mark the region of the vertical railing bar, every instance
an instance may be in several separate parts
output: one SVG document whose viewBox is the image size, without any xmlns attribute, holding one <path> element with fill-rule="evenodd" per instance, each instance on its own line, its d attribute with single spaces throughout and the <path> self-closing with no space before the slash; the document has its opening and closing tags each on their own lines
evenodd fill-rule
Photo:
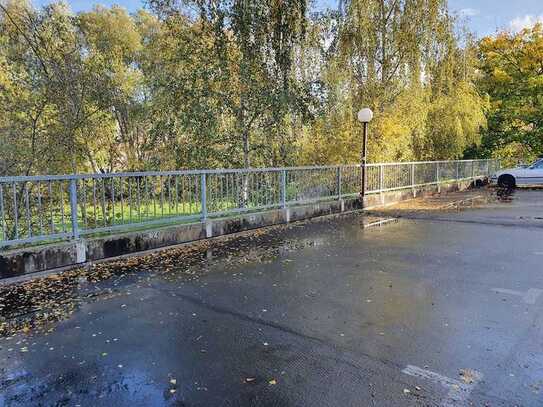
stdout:
<svg viewBox="0 0 543 407">
<path fill-rule="evenodd" d="M 267 173 L 269 172 L 266 172 L 262 173 L 262 178 L 265 201 L 264 203 L 267 207 L 268 206 L 274 203 L 274 201 L 273 197 L 275 193 L 274 194 L 273 186 L 270 182 L 269 177 L 273 174 Z"/>
<path fill-rule="evenodd" d="M 242 201 L 243 197 L 242 199 L 243 194 L 240 180 L 242 179 L 241 177 L 241 173 L 237 173 L 235 174 L 236 194 L 236 207 L 240 209 L 241 209 L 243 205 Z"/>
<path fill-rule="evenodd" d="M 158 179 L 159 179 L 160 189 L 160 199 L 161 215 L 163 218 L 164 214 L 164 184 L 162 180 L 162 176 L 159 176 Z"/>
<path fill-rule="evenodd" d="M 221 174 L 220 191 L 220 195 L 219 199 L 221 203 L 221 210 L 228 210 L 228 205 L 226 199 L 225 201 L 226 189 L 226 183 L 227 179 L 225 174 Z"/>
<path fill-rule="evenodd" d="M 260 206 L 264 206 L 266 205 L 268 201 L 267 196 L 267 192 L 265 188 L 264 172 L 260 172 L 259 175 L 258 195 L 260 198 L 260 203 L 259 201 Z"/>
<path fill-rule="evenodd" d="M 215 199 L 217 184 L 218 177 L 221 177 L 214 174 L 210 174 L 206 179 L 206 207 L 208 212 L 212 213 L 218 210 L 215 207 L 216 201 Z"/>
<path fill-rule="evenodd" d="M 43 225 L 43 216 L 42 199 L 41 188 L 42 186 L 40 181 L 37 182 L 38 194 L 38 213 L 39 225 L 40 235 L 44 236 Z"/>
<path fill-rule="evenodd" d="M 66 225 L 65 215 L 65 211 L 64 192 L 63 184 L 62 180 L 59 184 L 60 190 L 61 213 L 62 231 L 65 234 L 67 230 Z"/>
<path fill-rule="evenodd" d="M 111 224 L 114 225 L 116 224 L 115 219 L 116 221 L 115 204 L 115 178 L 111 178 L 111 195 L 112 209 L 112 213 Z"/>
<path fill-rule="evenodd" d="M 263 205 L 267 206 L 271 203 L 269 185 L 267 181 L 267 172 L 262 172 L 261 175 L 261 187 L 263 191 Z"/>
<path fill-rule="evenodd" d="M 178 209 L 178 205 L 179 195 L 178 197 L 179 190 L 178 188 L 179 176 L 176 175 L 175 178 L 175 214 L 178 215 L 179 213 Z"/>
<path fill-rule="evenodd" d="M 72 236 L 75 240 L 79 238 L 78 216 L 78 212 L 77 205 L 78 207 L 77 198 L 77 179 L 70 179 L 70 200 L 71 216 L 72 232 Z"/>
<path fill-rule="evenodd" d="M 260 204 L 259 198 L 260 198 L 259 174 L 260 173 L 253 172 L 253 184 L 252 195 L 252 199 L 254 203 L 252 208 L 258 207 Z"/>
<path fill-rule="evenodd" d="M 171 176 L 169 175 L 167 176 L 168 188 L 168 216 L 171 216 L 172 206 L 171 187 Z"/>
<path fill-rule="evenodd" d="M 200 204 L 200 209 L 197 213 L 201 212 L 201 181 L 199 176 L 195 176 L 193 180 L 194 186 L 193 184 L 194 190 L 193 188 L 191 192 L 192 194 L 192 201 L 193 199 L 195 210 Z"/>
<path fill-rule="evenodd" d="M 180 198 L 181 202 L 181 210 L 183 214 L 186 214 L 185 203 L 186 198 L 185 193 L 185 176 L 181 176 L 180 180 L 181 186 L 181 194 Z M 190 180 L 190 175 L 189 178 Z"/>
<path fill-rule="evenodd" d="M 200 211 L 197 211 L 197 207 L 198 203 L 197 204 L 196 199 L 197 195 L 199 198 L 198 188 L 201 188 L 200 184 L 199 177 L 195 175 L 190 177 L 188 182 L 189 186 L 189 208 L 191 216 L 193 213 L 193 211 L 200 212 L 201 212 L 201 208 L 200 207 Z"/>
<path fill-rule="evenodd" d="M 261 173 L 257 172 L 254 173 L 254 178 L 255 186 L 253 194 L 254 194 L 255 207 L 258 207 L 262 205 L 261 194 L 262 184 Z"/>
<path fill-rule="evenodd" d="M 136 177 L 136 178 L 137 198 L 138 216 L 138 218 L 141 223 L 142 220 L 141 207 L 141 203 L 140 184 L 140 177 Z"/>
<path fill-rule="evenodd" d="M 156 188 L 156 181 L 152 181 L 152 186 L 153 206 L 153 216 L 156 220 L 157 215 L 156 202 L 156 192 L 155 194 Z"/>
<path fill-rule="evenodd" d="M 249 181 L 247 184 L 248 185 L 247 194 L 247 200 L 246 209 L 250 208 L 252 199 L 253 196 L 252 191 L 254 191 L 254 178 L 253 173 L 246 172 L 248 173 L 247 174 Z"/>
<path fill-rule="evenodd" d="M 224 198 L 223 196 L 224 201 L 225 209 L 229 210 L 231 209 L 230 198 L 230 192 L 229 183 L 230 177 L 228 173 L 224 175 Z"/>
<path fill-rule="evenodd" d="M 456 161 L 456 180 L 458 181 L 460 179 L 459 174 L 460 176 L 459 171 L 459 161 Z"/>
<path fill-rule="evenodd" d="M 379 167 L 379 178 L 380 176 L 379 182 L 379 186 L 380 192 L 383 192 L 384 186 L 384 166 L 381 164 Z"/>
<path fill-rule="evenodd" d="M 274 174 L 274 197 L 275 203 L 276 201 L 279 206 L 281 203 L 281 176 L 282 176 L 280 172 L 278 172 Z M 285 182 L 286 184 L 286 179 Z"/>
<path fill-rule="evenodd" d="M 224 210 L 222 203 L 222 196 L 223 178 L 223 174 L 218 174 L 214 175 L 210 175 L 210 179 L 212 177 L 217 181 L 214 183 L 209 183 L 211 187 L 210 192 L 208 198 L 212 197 L 212 199 L 208 199 L 208 210 L 212 213 L 215 211 L 220 211 Z"/>
<path fill-rule="evenodd" d="M 274 205 L 277 203 L 276 196 L 276 192 L 278 191 L 276 181 L 275 183 L 276 177 L 276 173 L 267 173 L 267 175 L 265 179 L 266 183 L 265 187 L 267 192 L 267 204 L 270 205 Z"/>
<path fill-rule="evenodd" d="M 270 205 L 276 205 L 280 204 L 280 197 L 281 189 L 279 183 L 279 179 L 277 177 L 277 173 L 268 173 L 266 179 L 266 185 L 265 187 L 268 195 L 268 199 L 267 203 Z M 279 173 L 279 177 L 282 175 Z"/>
<path fill-rule="evenodd" d="M 128 188 L 129 197 L 128 195 L 129 201 L 129 211 L 128 222 L 129 224 L 132 223 L 133 204 L 132 197 L 132 181 L 131 183 L 132 178 L 129 176 L 128 178 L 127 176 Z"/>
<path fill-rule="evenodd" d="M 82 203 L 82 212 L 83 224 L 84 228 L 87 228 L 88 224 L 87 215 L 87 206 L 86 181 L 85 179 L 81 179 L 81 183 L 80 183 L 83 196 Z M 64 225 L 64 213 L 62 210 L 62 222 Z M 62 197 L 61 200 L 62 204 L 63 203 L 62 207 L 63 209 L 64 202 Z M 62 185 L 61 183 L 61 195 L 63 194 L 62 189 L 63 191 Z M 63 231 L 65 232 L 66 230 L 64 227 Z"/>
<path fill-rule="evenodd" d="M 13 195 L 14 209 L 14 218 L 15 238 L 16 240 L 19 239 L 18 220 L 19 216 L 18 212 L 17 193 L 16 188 L 16 184 L 14 181 L 12 184 Z"/>
<path fill-rule="evenodd" d="M 270 196 L 270 192 L 269 185 L 267 181 L 267 172 L 262 172 L 261 175 L 261 187 L 263 191 L 263 203 L 264 207 L 269 205 L 271 201 Z"/>
<path fill-rule="evenodd" d="M 28 187 L 28 183 L 26 182 L 24 183 L 25 199 L 25 204 L 27 221 L 28 233 L 27 232 L 28 237 L 32 237 L 33 233 L 32 228 L 32 216 L 30 212 L 29 196 Z"/>
<path fill-rule="evenodd" d="M 53 197 L 52 182 L 50 179 L 48 182 L 48 192 L 49 196 L 50 212 L 51 229 L 51 234 L 55 234 L 54 221 L 54 204 Z"/>
<path fill-rule="evenodd" d="M 7 228 L 5 216 L 4 205 L 3 188 L 3 184 L 0 183 L 0 207 L 2 226 L 2 239 L 0 240 L 8 240 L 7 232 Z"/>
<path fill-rule="evenodd" d="M 234 174 L 227 174 L 226 177 L 227 196 L 227 200 L 228 204 L 227 205 L 229 209 L 236 209 L 237 207 L 237 201 L 235 197 L 235 183 Z"/>
<path fill-rule="evenodd" d="M 105 190 L 106 186 L 105 182 L 105 178 L 102 178 L 102 203 L 101 201 L 102 211 L 103 220 L 102 222 L 104 227 L 107 226 L 106 204 L 105 197 Z"/>
<path fill-rule="evenodd" d="M 256 207 L 261 206 L 265 204 L 263 200 L 262 199 L 263 190 L 262 189 L 262 173 L 255 173 L 255 180 L 256 184 L 255 193 Z"/>
<path fill-rule="evenodd" d="M 229 210 L 228 197 L 228 174 L 224 174 L 222 175 L 221 196 L 221 201 L 223 202 L 222 207 L 223 205 L 223 210 Z"/>
<path fill-rule="evenodd" d="M 241 173 L 236 173 L 234 174 L 233 175 L 233 179 L 232 179 L 235 191 L 235 195 L 234 198 L 235 202 L 234 207 L 238 209 L 241 209 L 243 205 L 242 204 L 242 191 L 240 181 L 241 177 Z"/>
<path fill-rule="evenodd" d="M 207 202 L 211 212 L 224 210 L 221 204 L 222 184 L 223 174 L 217 174 L 213 176 L 210 175 L 210 179 L 212 177 L 216 180 L 215 184 L 210 182 L 211 186 L 209 197 L 212 198 Z"/>
<path fill-rule="evenodd" d="M 207 192 L 206 177 L 206 173 L 202 173 L 200 179 L 200 186 L 201 190 L 200 194 L 201 202 L 201 218 L 204 222 L 207 218 Z"/>
<path fill-rule="evenodd" d="M 149 217 L 150 201 L 148 185 L 148 177 L 146 176 L 144 176 L 144 194 L 146 203 L 145 206 L 145 215 L 146 219 Z"/>
<path fill-rule="evenodd" d="M 221 174 L 209 174 L 209 182 L 207 182 L 208 191 L 207 195 L 207 199 L 208 211 L 212 213 L 221 210 L 220 203 L 221 176 Z"/>
<path fill-rule="evenodd" d="M 415 179 L 415 163 L 412 163 L 411 166 L 411 185 L 412 191 L 414 198 L 416 195 L 416 191 L 415 184 L 416 186 Z"/>
<path fill-rule="evenodd" d="M 120 176 L 119 181 L 119 188 L 121 212 L 121 224 L 124 224 L 124 201 L 123 182 L 124 178 Z"/>
<path fill-rule="evenodd" d="M 198 192 L 198 188 L 200 188 L 199 180 L 199 176 L 195 175 L 190 175 L 187 180 L 187 196 L 189 208 L 189 215 L 193 215 L 194 212 L 198 213 L 201 211 L 197 210 L 196 211 L 197 205 L 195 196 Z"/>
<path fill-rule="evenodd" d="M 97 179 L 93 178 L 93 208 L 94 224 L 94 228 L 97 228 L 98 226 L 97 218 L 96 199 L 96 180 Z"/>
</svg>

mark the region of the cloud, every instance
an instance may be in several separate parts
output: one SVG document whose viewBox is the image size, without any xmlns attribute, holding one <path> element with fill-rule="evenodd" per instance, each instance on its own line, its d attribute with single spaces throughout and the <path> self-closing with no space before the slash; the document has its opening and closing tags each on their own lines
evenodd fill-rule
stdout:
<svg viewBox="0 0 543 407">
<path fill-rule="evenodd" d="M 478 9 L 468 8 L 464 8 L 459 11 L 460 15 L 470 17 L 476 16 L 480 14 L 480 12 Z"/>
<path fill-rule="evenodd" d="M 512 20 L 509 24 L 510 29 L 515 32 L 521 31 L 522 29 L 532 27 L 538 22 L 543 23 L 543 15 L 538 16 L 530 15 L 523 15 L 525 16 L 517 17 Z"/>
</svg>

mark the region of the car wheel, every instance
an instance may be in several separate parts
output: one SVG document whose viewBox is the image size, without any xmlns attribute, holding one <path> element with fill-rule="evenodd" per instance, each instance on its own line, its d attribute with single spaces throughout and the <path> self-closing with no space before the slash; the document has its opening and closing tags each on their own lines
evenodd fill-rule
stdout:
<svg viewBox="0 0 543 407">
<path fill-rule="evenodd" d="M 507 175 L 503 175 L 498 178 L 498 186 L 508 188 L 514 188 L 516 185 L 516 181 L 514 177 L 512 175 L 506 174 Z"/>
</svg>

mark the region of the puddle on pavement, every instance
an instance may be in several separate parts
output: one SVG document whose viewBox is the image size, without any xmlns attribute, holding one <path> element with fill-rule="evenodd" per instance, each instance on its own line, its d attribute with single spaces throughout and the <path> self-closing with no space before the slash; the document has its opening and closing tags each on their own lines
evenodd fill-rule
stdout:
<svg viewBox="0 0 543 407">
<path fill-rule="evenodd" d="M 317 223 L 317 229 L 308 230 L 303 224 L 278 226 L 263 230 L 258 230 L 239 236 L 235 236 L 214 240 L 206 240 L 142 256 L 97 264 L 87 268 L 77 269 L 48 277 L 6 286 L 0 286 L 0 337 L 6 337 L 21 332 L 27 333 L 51 329 L 56 322 L 69 318 L 82 304 L 125 294 L 133 286 L 150 286 L 157 277 L 165 282 L 196 281 L 219 264 L 224 271 L 246 264 L 269 263 L 294 251 L 306 248 L 325 245 L 332 241 L 342 227 L 341 220 L 331 219 Z M 353 216 L 361 226 L 362 221 Z M 357 224 L 348 220 L 348 224 Z"/>
</svg>

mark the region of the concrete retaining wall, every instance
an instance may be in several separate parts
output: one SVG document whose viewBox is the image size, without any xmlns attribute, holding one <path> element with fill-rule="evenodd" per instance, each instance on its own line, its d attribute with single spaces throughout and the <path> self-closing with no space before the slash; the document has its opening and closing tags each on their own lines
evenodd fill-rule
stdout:
<svg viewBox="0 0 543 407">
<path fill-rule="evenodd" d="M 82 239 L 75 241 L 0 252 L 0 279 L 19 276 L 26 274 L 79 265 L 85 263 L 174 245 L 182 243 L 274 225 L 345 212 L 350 212 L 361 209 L 359 200 L 355 198 L 338 201 L 322 202 L 285 209 L 276 209 L 258 213 L 250 213 L 230 218 L 209 219 L 208 221 L 167 227 L 150 231 L 129 232 L 105 237 Z M 364 208 L 373 208 L 426 194 L 467 188 L 471 182 L 466 181 L 461 183 L 444 184 L 413 189 L 388 192 L 366 196 Z"/>
</svg>

